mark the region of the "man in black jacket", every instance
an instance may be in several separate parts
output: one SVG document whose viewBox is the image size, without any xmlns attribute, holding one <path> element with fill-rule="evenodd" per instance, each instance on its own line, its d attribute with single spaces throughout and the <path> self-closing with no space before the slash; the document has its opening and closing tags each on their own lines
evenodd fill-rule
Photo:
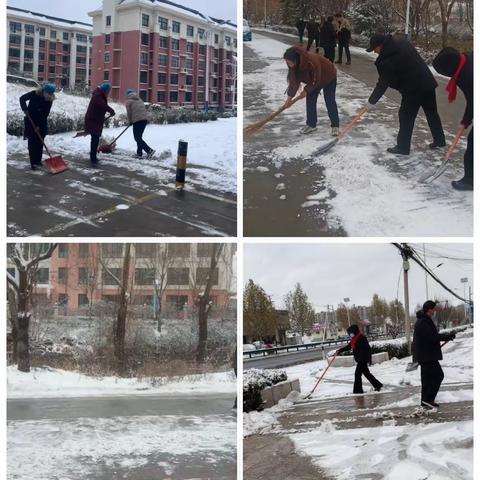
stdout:
<svg viewBox="0 0 480 480">
<path fill-rule="evenodd" d="M 337 38 L 335 28 L 333 24 L 333 16 L 329 16 L 325 21 L 322 26 L 320 32 L 320 43 L 324 50 L 324 57 L 329 59 L 330 61 L 334 62 L 335 57 L 335 53 L 336 39 Z"/>
<path fill-rule="evenodd" d="M 369 370 L 368 365 L 371 364 L 372 358 L 371 349 L 367 339 L 360 331 L 358 325 L 352 325 L 346 330 L 351 339 L 350 343 L 344 347 L 340 348 L 337 352 L 339 354 L 353 349 L 354 360 L 358 363 L 355 372 L 355 377 L 353 393 L 356 394 L 363 394 L 362 375 L 364 375 L 370 382 L 376 391 L 380 391 L 383 386 L 383 384 L 374 377 Z"/>
<path fill-rule="evenodd" d="M 413 361 L 419 363 L 421 368 L 421 406 L 428 409 L 436 408 L 439 406 L 435 401 L 436 396 L 443 380 L 444 374 L 439 362 L 443 359 L 440 342 L 455 340 L 455 333 L 449 333 L 443 334 L 439 333 L 432 319 L 436 306 L 436 302 L 430 300 L 425 302 L 422 309 L 416 314 L 417 320 L 415 324 L 412 347 Z"/>
<path fill-rule="evenodd" d="M 457 50 L 451 47 L 447 47 L 442 49 L 433 61 L 433 66 L 439 74 L 452 78 L 446 87 L 449 94 L 449 102 L 453 102 L 456 98 L 457 84 L 463 92 L 466 100 L 466 108 L 461 123 L 466 129 L 472 124 L 473 118 L 473 57 L 473 52 L 467 53 L 461 53 Z M 473 190 L 473 181 L 474 177 L 473 168 L 473 126 L 469 133 L 467 141 L 467 148 L 464 155 L 464 177 L 460 180 L 451 182 L 454 189 L 461 190 Z"/>
<path fill-rule="evenodd" d="M 399 111 L 399 120 L 400 126 L 397 138 L 397 145 L 392 148 L 388 148 L 388 152 L 396 154 L 409 155 L 414 124 L 420 107 L 424 110 L 433 138 L 430 148 L 444 147 L 446 143 L 442 124 L 437 109 L 435 90 L 438 85 L 432 73 L 413 45 L 407 39 L 397 39 L 389 35 L 375 34 L 370 40 L 370 45 L 366 52 L 374 51 L 379 55 L 375 63 L 379 75 L 379 79 L 368 101 L 370 110 L 379 101 L 389 87 L 398 90 L 402 96 L 401 105 Z"/>
<path fill-rule="evenodd" d="M 315 20 L 314 18 L 311 18 L 307 24 L 306 26 L 308 35 L 307 51 L 310 51 L 309 50 L 315 40 L 316 46 L 316 50 L 318 54 L 319 47 L 320 35 L 319 25 Z"/>
<path fill-rule="evenodd" d="M 302 19 L 298 19 L 296 25 L 296 27 L 298 31 L 299 39 L 299 43 L 303 45 L 303 37 L 306 26 L 306 22 Z"/>
</svg>

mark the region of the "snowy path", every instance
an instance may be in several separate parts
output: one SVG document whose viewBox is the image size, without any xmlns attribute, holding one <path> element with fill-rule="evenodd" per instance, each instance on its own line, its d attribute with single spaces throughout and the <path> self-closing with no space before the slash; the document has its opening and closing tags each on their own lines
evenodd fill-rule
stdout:
<svg viewBox="0 0 480 480">
<path fill-rule="evenodd" d="M 76 479 L 93 480 L 162 478 L 181 479 L 199 478 L 226 479 L 235 478 L 236 466 L 236 419 L 231 410 L 233 395 L 173 396 L 121 397 L 8 400 L 8 480 L 25 480 L 33 478 L 39 480 Z"/>
<path fill-rule="evenodd" d="M 468 236 L 472 234 L 473 214 L 473 197 L 471 193 L 453 191 L 449 182 L 461 175 L 463 143 L 456 153 L 451 169 L 437 181 L 429 185 L 420 184 L 417 179 L 426 171 L 432 170 L 441 161 L 444 151 L 432 153 L 428 148 L 429 134 L 425 119 L 421 116 L 417 120 L 410 158 L 402 158 L 386 153 L 386 148 L 394 144 L 397 131 L 397 117 L 398 103 L 386 97 L 373 112 L 368 114 L 344 141 L 322 157 L 311 158 L 318 146 L 330 140 L 329 124 L 322 98 L 319 98 L 319 127 L 317 133 L 307 138 L 298 135 L 297 131 L 304 122 L 304 104 L 295 106 L 244 145 L 245 186 L 245 235 L 250 236 L 274 235 L 303 236 L 329 236 L 333 235 L 362 236 Z M 280 41 L 256 34 L 252 43 L 245 47 L 245 102 L 244 125 L 251 124 L 277 108 L 285 101 L 286 69 L 282 57 L 287 45 Z M 340 71 L 337 89 L 337 99 L 342 125 L 363 107 L 370 93 L 370 88 L 364 83 Z M 455 132 L 447 131 L 447 141 L 451 141 Z"/>
</svg>

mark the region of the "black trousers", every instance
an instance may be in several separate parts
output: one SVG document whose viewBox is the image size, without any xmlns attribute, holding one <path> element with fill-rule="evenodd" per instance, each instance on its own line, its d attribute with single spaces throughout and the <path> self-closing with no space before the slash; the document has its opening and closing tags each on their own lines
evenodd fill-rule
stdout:
<svg viewBox="0 0 480 480">
<path fill-rule="evenodd" d="M 420 363 L 421 371 L 421 400 L 431 403 L 430 402 L 434 401 L 437 395 L 444 377 L 443 371 L 438 361 L 433 361 L 435 362 Z"/>
<path fill-rule="evenodd" d="M 323 88 L 325 102 L 329 118 L 331 123 L 331 127 L 339 127 L 339 119 L 336 101 L 336 86 L 337 82 L 336 78 L 329 84 Z M 313 128 L 317 126 L 317 101 L 319 94 L 322 89 L 317 89 L 307 95 L 306 99 L 307 119 L 307 125 Z"/>
<path fill-rule="evenodd" d="M 98 162 L 97 156 L 97 152 L 99 144 L 100 139 L 100 135 L 91 135 L 90 155 L 90 159 L 92 164 L 97 164 Z"/>
<path fill-rule="evenodd" d="M 43 150 L 43 145 L 39 137 L 38 137 L 34 131 L 31 136 L 28 137 L 28 149 L 31 167 L 41 165 Z M 43 134 L 41 138 L 44 138 Z"/>
<path fill-rule="evenodd" d="M 464 180 L 469 183 L 473 185 L 474 176 L 473 157 L 473 140 L 474 136 L 473 131 L 473 126 L 467 138 L 467 148 L 464 155 Z"/>
<path fill-rule="evenodd" d="M 434 142 L 441 143 L 445 143 L 445 137 L 442 125 L 437 108 L 435 89 L 429 91 L 407 94 L 403 94 L 399 111 L 399 121 L 400 127 L 397 138 L 397 145 L 404 153 L 410 153 L 411 139 L 416 118 L 421 106 L 425 114 Z"/>
<path fill-rule="evenodd" d="M 148 122 L 145 119 L 144 121 L 140 121 L 133 124 L 133 130 L 134 138 L 137 144 L 137 155 L 141 157 L 144 150 L 147 154 L 151 152 L 152 149 L 149 147 L 143 139 L 143 134 Z"/>
<path fill-rule="evenodd" d="M 313 36 L 315 37 L 309 36 L 308 39 L 307 47 L 307 51 L 309 51 L 313 43 L 314 41 L 315 43 L 317 52 L 320 46 L 319 36 Z"/>
<path fill-rule="evenodd" d="M 355 376 L 354 387 L 353 392 L 354 394 L 363 393 L 362 378 L 363 374 L 376 390 L 384 385 L 372 375 L 369 370 L 367 362 L 358 362 L 355 372 Z"/>
<path fill-rule="evenodd" d="M 339 40 L 338 44 L 338 48 L 339 52 L 338 51 L 339 56 L 338 61 L 342 63 L 343 51 L 344 50 L 345 50 L 346 58 L 347 58 L 347 62 L 351 62 L 351 56 L 350 52 L 349 47 L 350 40 Z"/>
<path fill-rule="evenodd" d="M 302 44 L 303 44 L 303 42 L 304 30 L 300 31 L 299 32 L 299 43 Z"/>
<path fill-rule="evenodd" d="M 335 46 L 331 46 L 327 47 L 324 46 L 323 48 L 324 52 L 324 57 L 330 60 L 330 61 L 334 62 L 335 58 Z"/>
</svg>

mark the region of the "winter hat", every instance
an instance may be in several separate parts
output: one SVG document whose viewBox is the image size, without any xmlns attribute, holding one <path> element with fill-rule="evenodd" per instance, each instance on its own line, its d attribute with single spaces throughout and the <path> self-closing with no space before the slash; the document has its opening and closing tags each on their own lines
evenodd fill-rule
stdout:
<svg viewBox="0 0 480 480">
<path fill-rule="evenodd" d="M 111 91 L 112 87 L 110 83 L 106 82 L 105 82 L 101 84 L 100 87 L 101 90 L 106 93 Z"/>
<path fill-rule="evenodd" d="M 54 84 L 48 83 L 43 86 L 43 92 L 48 94 L 53 95 L 54 94 L 56 90 L 56 86 Z"/>
<path fill-rule="evenodd" d="M 360 331 L 358 325 L 354 324 L 347 328 L 347 332 L 348 334 L 353 333 L 355 335 L 357 335 Z"/>
<path fill-rule="evenodd" d="M 460 52 L 454 48 L 450 47 L 446 47 L 440 51 L 432 62 L 433 66 L 438 73 L 445 76 L 452 77 L 455 73 L 459 65 L 460 61 Z"/>
<path fill-rule="evenodd" d="M 127 95 L 130 95 L 131 93 L 135 93 L 135 90 L 131 88 L 130 87 L 127 91 Z"/>
<path fill-rule="evenodd" d="M 386 36 L 382 34 L 374 34 L 370 39 L 370 44 L 368 48 L 365 50 L 368 52 L 372 52 L 376 48 L 381 45 L 385 42 Z"/>
<path fill-rule="evenodd" d="M 283 57 L 285 60 L 289 60 L 294 62 L 297 65 L 299 63 L 300 59 L 300 55 L 298 51 L 297 52 L 294 48 L 290 48 L 286 50 Z"/>
<path fill-rule="evenodd" d="M 422 308 L 424 313 L 425 313 L 429 310 L 431 310 L 435 308 L 437 304 L 437 302 L 429 300 L 424 303 Z"/>
</svg>

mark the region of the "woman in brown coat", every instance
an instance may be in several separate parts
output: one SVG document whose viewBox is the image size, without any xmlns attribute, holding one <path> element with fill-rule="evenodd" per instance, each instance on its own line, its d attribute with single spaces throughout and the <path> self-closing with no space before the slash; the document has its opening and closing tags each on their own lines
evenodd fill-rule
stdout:
<svg viewBox="0 0 480 480">
<path fill-rule="evenodd" d="M 286 51 L 284 55 L 285 60 L 289 69 L 288 76 L 288 80 L 289 86 L 287 92 L 288 98 L 284 106 L 289 107 L 292 103 L 295 96 L 302 83 L 305 84 L 304 90 L 299 95 L 300 98 L 306 98 L 306 109 L 307 117 L 306 126 L 301 129 L 300 133 L 305 134 L 310 134 L 316 130 L 317 122 L 317 100 L 321 90 L 323 89 L 324 96 L 328 114 L 330 119 L 333 136 L 337 136 L 339 129 L 339 119 L 337 106 L 335 96 L 336 92 L 337 76 L 335 67 L 330 60 L 315 54 L 308 52 L 299 46 L 293 46 Z"/>
<path fill-rule="evenodd" d="M 137 144 L 137 157 L 142 157 L 143 150 L 147 154 L 147 158 L 151 158 L 156 152 L 143 140 L 143 134 L 148 122 L 147 117 L 147 111 L 143 101 L 133 89 L 128 89 L 126 107 L 129 124 L 133 126 L 133 130 L 134 138 Z"/>
</svg>

